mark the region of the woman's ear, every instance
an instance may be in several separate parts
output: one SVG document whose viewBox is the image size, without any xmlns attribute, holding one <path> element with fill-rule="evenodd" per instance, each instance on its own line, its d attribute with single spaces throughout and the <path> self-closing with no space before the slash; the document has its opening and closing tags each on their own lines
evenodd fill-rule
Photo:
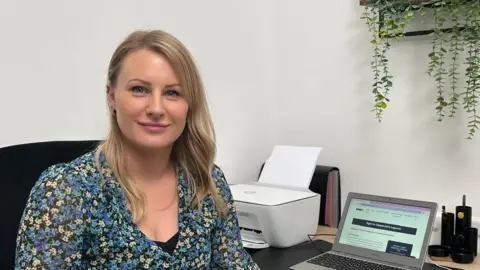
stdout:
<svg viewBox="0 0 480 270">
<path fill-rule="evenodd" d="M 113 87 L 110 86 L 112 85 L 107 84 L 106 86 L 107 92 L 107 96 L 108 104 L 111 109 L 115 109 L 115 92 Z"/>
</svg>

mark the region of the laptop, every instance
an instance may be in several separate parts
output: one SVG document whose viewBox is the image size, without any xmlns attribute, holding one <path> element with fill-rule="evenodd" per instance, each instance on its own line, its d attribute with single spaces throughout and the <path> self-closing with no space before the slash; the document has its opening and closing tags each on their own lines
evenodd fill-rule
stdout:
<svg viewBox="0 0 480 270">
<path fill-rule="evenodd" d="M 332 249 L 328 252 L 323 253 L 290 267 L 293 270 L 303 270 L 350 269 L 360 270 L 365 269 L 371 270 L 380 269 L 384 270 L 397 269 L 422 269 L 438 206 L 436 203 L 355 193 L 348 194 L 341 220 Z"/>
</svg>

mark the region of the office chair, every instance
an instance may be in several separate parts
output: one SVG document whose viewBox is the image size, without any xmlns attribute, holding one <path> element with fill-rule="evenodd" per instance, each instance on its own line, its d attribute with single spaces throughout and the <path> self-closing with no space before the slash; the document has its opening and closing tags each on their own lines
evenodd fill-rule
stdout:
<svg viewBox="0 0 480 270">
<path fill-rule="evenodd" d="M 1 215 L 2 220 L 0 224 L 0 269 L 14 269 L 14 264 L 17 234 L 21 217 L 31 190 L 42 172 L 50 166 L 58 163 L 67 162 L 93 149 L 98 145 L 99 141 L 93 140 L 86 140 L 84 141 L 56 141 L 40 142 L 17 145 L 0 148 L 0 180 L 1 186 L 0 205 L 4 207 L 5 211 Z"/>
</svg>

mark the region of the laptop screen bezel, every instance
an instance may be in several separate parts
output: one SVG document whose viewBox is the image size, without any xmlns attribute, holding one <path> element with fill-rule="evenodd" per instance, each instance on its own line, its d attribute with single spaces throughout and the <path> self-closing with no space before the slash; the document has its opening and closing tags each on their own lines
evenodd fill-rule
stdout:
<svg viewBox="0 0 480 270">
<path fill-rule="evenodd" d="M 350 254 L 352 255 L 366 258 L 381 262 L 417 268 L 421 268 L 423 266 L 425 259 L 427 247 L 429 243 L 435 218 L 437 213 L 438 204 L 433 202 L 419 201 L 404 199 L 386 197 L 366 194 L 353 193 L 349 193 L 345 204 L 343 213 L 337 232 L 334 244 L 332 248 L 333 251 Z M 369 201 L 392 203 L 426 208 L 430 209 L 430 214 L 426 230 L 426 234 L 423 241 L 419 258 L 405 257 L 398 255 L 386 253 L 339 243 L 344 224 L 352 199 L 371 200 Z"/>
</svg>

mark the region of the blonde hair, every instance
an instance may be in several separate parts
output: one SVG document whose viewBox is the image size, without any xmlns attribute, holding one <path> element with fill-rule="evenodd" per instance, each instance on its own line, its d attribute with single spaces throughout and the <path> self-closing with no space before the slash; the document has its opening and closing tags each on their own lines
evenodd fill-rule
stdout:
<svg viewBox="0 0 480 270">
<path fill-rule="evenodd" d="M 151 31 L 136 31 L 127 36 L 116 49 L 111 59 L 108 70 L 108 82 L 113 88 L 116 84 L 123 60 L 131 51 L 142 49 L 147 49 L 166 57 L 170 62 L 186 93 L 186 97 L 189 107 L 185 129 L 174 145 L 172 151 L 172 157 L 175 162 L 185 174 L 189 183 L 192 196 L 191 207 L 200 207 L 201 202 L 208 194 L 212 194 L 219 216 L 225 216 L 226 206 L 217 191 L 216 186 L 212 178 L 212 173 L 216 151 L 215 140 L 215 134 L 206 98 L 205 90 L 198 70 L 191 55 L 181 42 L 171 35 L 161 30 L 153 30 Z M 122 135 L 115 116 L 110 109 L 110 131 L 105 141 L 100 144 L 97 153 L 97 165 L 99 153 L 102 152 L 125 193 L 135 222 L 141 221 L 146 212 L 146 202 L 144 196 L 138 188 L 129 180 L 125 165 L 123 152 Z"/>
</svg>

